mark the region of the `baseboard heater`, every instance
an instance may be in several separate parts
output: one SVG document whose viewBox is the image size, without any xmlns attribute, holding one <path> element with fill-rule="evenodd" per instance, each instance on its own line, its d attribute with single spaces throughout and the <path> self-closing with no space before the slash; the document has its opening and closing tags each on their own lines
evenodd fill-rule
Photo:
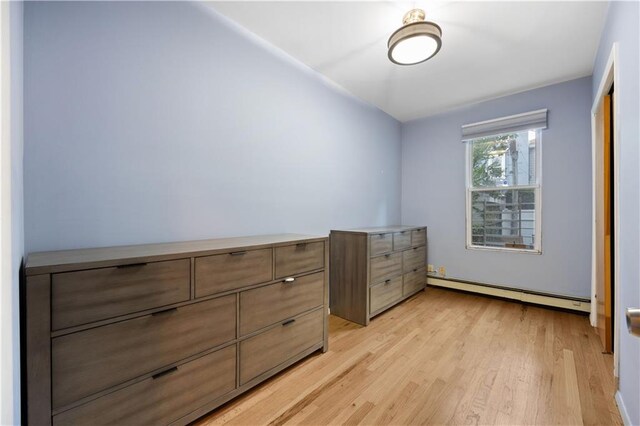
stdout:
<svg viewBox="0 0 640 426">
<path fill-rule="evenodd" d="M 590 313 L 590 301 L 586 299 L 533 292 L 519 289 L 453 279 L 427 276 L 427 284 L 431 286 L 454 289 L 473 293 L 477 293 L 539 305 L 565 309 L 579 312 Z"/>
</svg>

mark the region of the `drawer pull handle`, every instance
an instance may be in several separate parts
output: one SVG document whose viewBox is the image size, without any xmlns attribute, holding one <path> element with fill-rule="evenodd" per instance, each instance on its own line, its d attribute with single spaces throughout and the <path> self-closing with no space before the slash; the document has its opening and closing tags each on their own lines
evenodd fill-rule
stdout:
<svg viewBox="0 0 640 426">
<path fill-rule="evenodd" d="M 176 366 L 173 367 L 166 370 L 153 375 L 152 378 L 154 380 L 166 375 L 170 374 L 178 370 L 178 367 Z"/>
<path fill-rule="evenodd" d="M 147 265 L 147 262 L 143 262 L 139 263 L 135 263 L 131 264 L 119 265 L 116 267 L 119 269 L 130 268 L 134 267 L 138 267 L 142 266 Z"/>
<path fill-rule="evenodd" d="M 380 238 L 384 238 L 385 236 L 385 234 L 378 234 Z"/>
<path fill-rule="evenodd" d="M 414 247 L 413 250 L 416 250 L 420 247 Z"/>
<path fill-rule="evenodd" d="M 282 325 L 282 326 L 286 326 L 291 324 L 295 322 L 295 319 L 290 319 L 288 320 L 283 322 Z"/>
<path fill-rule="evenodd" d="M 305 242 L 301 243 L 297 243 L 296 246 L 297 247 L 301 248 L 305 248 L 307 245 L 307 243 Z"/>
<path fill-rule="evenodd" d="M 384 281 L 385 286 L 386 285 L 390 283 L 391 281 L 391 279 L 388 279 Z"/>
<path fill-rule="evenodd" d="M 287 283 L 292 283 L 296 280 L 295 279 L 294 277 L 287 277 L 289 278 L 285 278 L 282 282 L 286 284 Z"/>
<path fill-rule="evenodd" d="M 243 255 L 247 253 L 247 251 L 239 251 L 235 252 L 230 252 L 229 255 L 234 256 L 239 256 Z"/>
<path fill-rule="evenodd" d="M 419 270 L 416 268 L 412 270 L 414 271 L 412 272 L 416 272 Z"/>
<path fill-rule="evenodd" d="M 165 314 L 177 311 L 178 308 L 176 307 L 172 307 L 174 308 L 170 308 L 159 311 L 152 313 L 152 316 L 156 316 Z"/>
<path fill-rule="evenodd" d="M 386 257 L 384 258 L 390 258 L 390 256 L 392 255 L 388 254 L 383 255 Z"/>
</svg>

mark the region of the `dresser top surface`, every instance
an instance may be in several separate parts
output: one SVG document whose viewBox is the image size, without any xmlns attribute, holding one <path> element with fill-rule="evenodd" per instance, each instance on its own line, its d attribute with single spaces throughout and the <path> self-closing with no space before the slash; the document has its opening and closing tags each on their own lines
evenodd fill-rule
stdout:
<svg viewBox="0 0 640 426">
<path fill-rule="evenodd" d="M 123 263 L 169 260 L 193 256 L 209 255 L 232 250 L 240 250 L 290 244 L 291 243 L 323 241 L 327 236 L 319 236 L 294 234 L 265 235 L 225 238 L 180 242 L 175 242 L 96 248 L 79 249 L 30 253 L 27 257 L 25 268 L 26 275 L 34 275 L 69 271 L 77 269 L 86 269 L 112 266 Z"/>
<path fill-rule="evenodd" d="M 341 230 L 332 230 L 332 232 L 340 232 L 359 233 L 372 234 L 385 233 L 406 231 L 409 230 L 426 228 L 426 226 L 418 226 L 396 225 L 390 225 L 392 226 L 373 227 L 369 227 L 357 228 Z"/>
</svg>

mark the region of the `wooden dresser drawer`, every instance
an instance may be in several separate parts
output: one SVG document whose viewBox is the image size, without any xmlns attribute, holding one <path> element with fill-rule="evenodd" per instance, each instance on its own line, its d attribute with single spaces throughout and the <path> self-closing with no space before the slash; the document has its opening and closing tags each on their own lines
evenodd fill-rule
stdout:
<svg viewBox="0 0 640 426">
<path fill-rule="evenodd" d="M 411 245 L 414 246 L 424 245 L 426 241 L 426 228 L 420 228 L 411 231 Z"/>
<path fill-rule="evenodd" d="M 292 320 L 284 321 L 282 326 L 277 326 L 240 343 L 240 385 L 244 384 L 300 353 L 318 344 L 322 344 L 324 323 L 323 309 L 319 309 Z"/>
<path fill-rule="evenodd" d="M 146 263 L 53 274 L 52 279 L 51 300 L 52 329 L 57 330 L 123 315 L 188 300 L 190 296 L 190 259 Z"/>
<path fill-rule="evenodd" d="M 408 231 L 403 231 L 397 232 L 393 234 L 393 250 L 400 250 L 411 247 L 411 231 L 407 230 Z"/>
<path fill-rule="evenodd" d="M 273 253 L 272 248 L 264 249 L 232 252 L 223 254 L 195 258 L 195 288 L 196 298 L 259 283 L 268 282 L 273 279 Z"/>
<path fill-rule="evenodd" d="M 393 250 L 393 233 L 382 233 L 380 234 L 374 234 L 369 237 L 370 251 L 370 256 L 374 256 L 388 252 Z"/>
<path fill-rule="evenodd" d="M 424 268 L 426 255 L 424 246 L 422 246 L 407 250 L 402 252 L 403 260 L 403 272 L 409 272 L 417 268 Z"/>
<path fill-rule="evenodd" d="M 168 424 L 235 389 L 236 369 L 236 346 L 232 345 L 179 366 L 175 369 L 157 375 L 96 399 L 78 407 L 64 412 L 53 417 L 53 424 L 57 426 L 68 425 L 137 425 Z"/>
<path fill-rule="evenodd" d="M 23 356 L 24 417 L 33 425 L 109 425 L 126 426 L 161 425 L 185 426 L 249 389 L 318 350 L 328 351 L 328 237 L 294 234 L 277 234 L 181 242 L 31 253 L 25 256 L 21 290 L 24 297 L 21 326 L 24 336 L 21 352 Z M 366 237 L 362 237 L 362 257 L 368 259 Z M 248 383 L 240 388 L 241 370 Z M 240 364 L 241 347 L 247 366 Z M 281 277 L 276 280 L 276 264 Z"/>
<path fill-rule="evenodd" d="M 370 283 L 375 284 L 400 274 L 402 267 L 402 253 L 394 253 L 371 258 L 370 263 Z"/>
<path fill-rule="evenodd" d="M 419 268 L 407 273 L 403 274 L 403 296 L 405 296 L 415 292 L 425 287 L 425 272 L 423 268 Z"/>
<path fill-rule="evenodd" d="M 276 278 L 283 278 L 310 271 L 320 269 L 324 267 L 324 253 L 325 249 L 324 242 L 315 242 L 311 243 L 301 243 L 285 246 L 275 248 L 275 260 Z"/>
<path fill-rule="evenodd" d="M 52 404 L 55 409 L 107 388 L 121 383 L 234 339 L 236 334 L 236 295 L 229 295 L 133 319 L 57 337 L 52 340 Z"/>
<path fill-rule="evenodd" d="M 323 304 L 324 300 L 324 271 L 297 278 L 289 283 L 284 281 L 255 289 L 245 291 L 240 294 L 240 334 L 244 335 L 289 318 Z"/>
<path fill-rule="evenodd" d="M 376 285 L 370 288 L 370 311 L 374 313 L 379 310 L 396 301 L 402 297 L 402 276 L 399 276 Z"/>
</svg>

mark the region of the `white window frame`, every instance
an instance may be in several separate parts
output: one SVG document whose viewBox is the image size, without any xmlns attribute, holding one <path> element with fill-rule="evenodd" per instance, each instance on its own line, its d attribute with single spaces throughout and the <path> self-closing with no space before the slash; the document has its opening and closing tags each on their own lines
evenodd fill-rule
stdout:
<svg viewBox="0 0 640 426">
<path fill-rule="evenodd" d="M 465 216 L 466 220 L 466 248 L 472 250 L 476 250 L 500 252 L 510 252 L 534 254 L 542 254 L 542 220 L 542 169 L 541 165 L 542 151 L 542 133 L 540 129 L 531 128 L 533 129 L 523 129 L 522 131 L 536 131 L 535 161 L 536 183 L 532 185 L 500 186 L 496 187 L 478 188 L 472 188 L 472 174 L 471 170 L 472 160 L 472 140 L 465 142 L 465 152 L 466 158 L 465 162 L 466 202 Z M 473 192 L 504 190 L 508 189 L 533 189 L 535 196 L 535 228 L 534 249 L 529 249 L 502 247 L 493 247 L 481 246 L 472 244 L 472 205 L 471 201 Z M 504 132 L 494 135 L 497 136 L 509 132 Z"/>
</svg>

